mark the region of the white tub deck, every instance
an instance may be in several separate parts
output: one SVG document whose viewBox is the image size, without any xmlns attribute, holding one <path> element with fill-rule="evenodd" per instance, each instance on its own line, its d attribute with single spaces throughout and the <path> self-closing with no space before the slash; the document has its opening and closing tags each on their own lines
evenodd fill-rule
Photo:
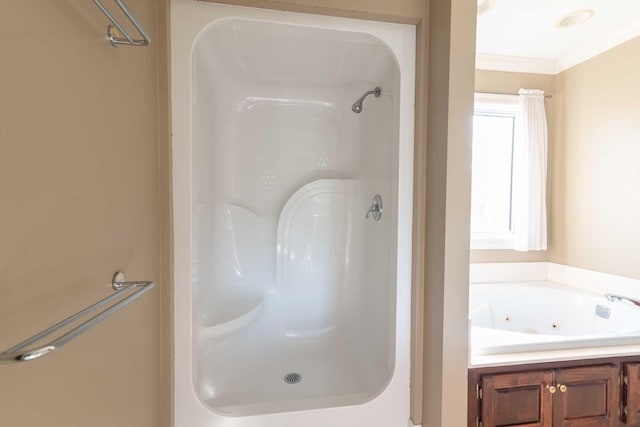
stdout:
<svg viewBox="0 0 640 427">
<path fill-rule="evenodd" d="M 470 319 L 470 367 L 508 365 L 534 362 L 578 359 L 640 354 L 640 308 L 625 301 L 610 301 L 602 294 L 541 280 L 531 281 L 475 284 L 471 286 L 469 311 Z"/>
</svg>

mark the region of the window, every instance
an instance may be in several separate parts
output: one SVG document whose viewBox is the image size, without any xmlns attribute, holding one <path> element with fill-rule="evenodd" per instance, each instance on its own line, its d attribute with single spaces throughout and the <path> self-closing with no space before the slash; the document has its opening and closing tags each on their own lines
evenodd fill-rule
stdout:
<svg viewBox="0 0 640 427">
<path fill-rule="evenodd" d="M 500 249 L 513 248 L 514 237 L 513 230 L 513 163 L 514 129 L 518 100 L 518 96 L 476 94 L 475 102 L 472 156 L 471 249 Z"/>
</svg>

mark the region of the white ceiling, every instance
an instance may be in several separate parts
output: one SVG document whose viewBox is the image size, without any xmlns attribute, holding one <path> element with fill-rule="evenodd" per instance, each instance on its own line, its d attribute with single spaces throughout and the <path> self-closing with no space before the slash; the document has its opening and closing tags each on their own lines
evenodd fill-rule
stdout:
<svg viewBox="0 0 640 427">
<path fill-rule="evenodd" d="M 481 69 L 500 69 L 506 71 L 540 72 L 547 74 L 555 74 L 603 52 L 632 38 L 640 35 L 640 0 L 496 0 L 495 7 L 483 15 L 478 16 L 477 37 L 477 67 Z M 558 20 L 568 14 L 581 9 L 594 9 L 595 15 L 583 25 L 566 29 L 559 29 L 554 25 Z"/>
</svg>

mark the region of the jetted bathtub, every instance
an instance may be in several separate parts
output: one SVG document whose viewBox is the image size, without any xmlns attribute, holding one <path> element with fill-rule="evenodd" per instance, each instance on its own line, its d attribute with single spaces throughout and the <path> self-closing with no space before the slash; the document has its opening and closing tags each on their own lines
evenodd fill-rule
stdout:
<svg viewBox="0 0 640 427">
<path fill-rule="evenodd" d="M 471 350 L 473 355 L 488 355 L 633 344 L 640 344 L 640 308 L 624 300 L 609 301 L 605 296 L 545 281 L 524 282 L 473 284 L 470 290 Z"/>
</svg>

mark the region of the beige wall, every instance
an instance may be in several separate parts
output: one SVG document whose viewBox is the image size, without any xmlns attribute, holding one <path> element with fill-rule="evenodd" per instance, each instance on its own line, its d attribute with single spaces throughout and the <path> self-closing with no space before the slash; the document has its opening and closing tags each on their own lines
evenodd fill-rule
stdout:
<svg viewBox="0 0 640 427">
<path fill-rule="evenodd" d="M 475 91 L 485 92 L 511 94 L 517 94 L 519 89 L 524 88 L 544 90 L 546 94 L 553 95 L 555 91 L 555 76 L 551 75 L 524 73 L 493 71 L 481 70 L 476 70 L 475 77 Z M 550 122 L 554 115 L 554 103 L 553 98 L 547 100 L 545 105 L 547 109 L 548 119 Z"/>
<path fill-rule="evenodd" d="M 554 96 L 555 92 L 555 76 L 538 74 L 476 70 L 475 91 L 482 92 L 512 94 L 517 94 L 520 88 L 537 89 L 545 90 L 545 94 Z M 540 251 L 520 252 L 512 250 L 471 250 L 471 263 L 509 262 L 525 262 L 548 261 L 547 251 Z M 549 157 L 549 165 L 552 165 L 555 143 L 555 109 L 556 99 L 554 97 L 545 101 L 549 133 L 548 149 Z M 553 170 L 549 166 L 548 175 L 548 183 L 549 193 L 552 188 L 551 183 L 554 177 Z M 551 201 L 551 194 L 548 194 L 548 205 Z M 547 206 L 550 213 L 551 206 Z"/>
<path fill-rule="evenodd" d="M 167 371 L 161 369 L 161 296 L 167 287 L 166 275 L 161 271 L 162 218 L 158 212 L 167 211 L 159 174 L 158 90 L 158 43 L 146 48 L 112 47 L 105 39 L 107 22 L 91 0 L 58 0 L 0 1 L 0 50 L 3 62 L 0 83 L 0 195 L 0 273 L 0 351 L 109 294 L 110 275 L 120 268 L 129 279 L 154 280 L 158 287 L 61 349 L 40 360 L 0 367 L 0 425 L 30 426 L 157 427 L 169 424 L 162 400 L 168 398 Z M 131 8 L 156 41 L 156 0 L 131 1 Z"/>
<path fill-rule="evenodd" d="M 113 48 L 103 39 L 107 23 L 91 1 L 54 2 L 35 0 L 0 3 L 0 44 L 4 56 L 0 112 L 0 138 L 4 150 L 0 161 L 1 229 L 0 345 L 6 347 L 111 292 L 108 282 L 113 271 L 122 268 L 130 279 L 154 279 L 159 287 L 64 348 L 42 360 L 15 366 L 2 366 L 0 425 L 159 426 L 171 424 L 171 320 L 170 131 L 168 87 L 168 0 L 139 0 L 131 6 L 155 42 L 148 48 Z M 463 426 L 466 390 L 468 222 L 471 93 L 473 88 L 474 3 L 464 0 L 434 1 L 435 14 L 430 20 L 428 0 L 376 1 L 364 0 L 231 0 L 227 3 L 341 16 L 417 24 L 417 65 L 412 358 L 412 419 L 427 426 Z M 426 207 L 442 201 L 445 207 L 426 213 Z M 428 84 L 435 88 L 428 96 L 431 112 L 427 107 Z M 427 67 L 430 49 L 434 49 L 431 67 Z M 423 318 L 424 310 L 440 317 Z M 423 328 L 428 328 L 427 340 L 423 343 Z M 434 122 L 434 129 L 428 131 L 427 120 Z M 436 42 L 429 44 L 430 31 Z"/>
<path fill-rule="evenodd" d="M 557 75 L 556 101 L 557 109 L 556 146 L 552 167 L 555 172 L 552 190 L 552 212 L 550 224 L 551 245 L 549 249 L 549 261 L 640 279 L 640 228 L 638 224 L 640 215 L 640 84 L 637 79 L 640 74 L 640 39 L 639 37 Z"/>
<path fill-rule="evenodd" d="M 297 12 L 362 19 L 368 19 L 381 21 L 418 24 L 423 20 L 428 9 L 428 0 L 396 0 L 392 1 L 384 0 L 215 0 L 215 2 L 236 5 Z"/>
<path fill-rule="evenodd" d="M 466 397 L 468 356 L 468 283 L 472 124 L 474 75 L 476 3 L 465 0 L 431 2 L 430 16 L 428 102 L 428 131 L 426 161 L 426 210 L 421 214 L 426 214 L 426 273 L 424 303 L 424 416 L 422 422 L 425 427 L 461 427 L 466 425 Z"/>
<path fill-rule="evenodd" d="M 160 274 L 163 285 L 160 289 L 161 309 L 160 327 L 161 331 L 161 342 L 160 361 L 161 367 L 160 402 L 161 426 L 172 426 L 174 410 L 173 405 L 173 306 L 173 250 L 172 207 L 173 199 L 172 194 L 171 137 L 172 133 L 171 126 L 170 71 L 170 0 L 157 0 L 157 35 L 155 39 L 155 43 L 157 54 L 157 75 L 158 115 L 157 125 L 158 133 L 158 147 L 159 211 L 161 224 L 160 235 L 161 244 L 160 253 Z"/>
</svg>

